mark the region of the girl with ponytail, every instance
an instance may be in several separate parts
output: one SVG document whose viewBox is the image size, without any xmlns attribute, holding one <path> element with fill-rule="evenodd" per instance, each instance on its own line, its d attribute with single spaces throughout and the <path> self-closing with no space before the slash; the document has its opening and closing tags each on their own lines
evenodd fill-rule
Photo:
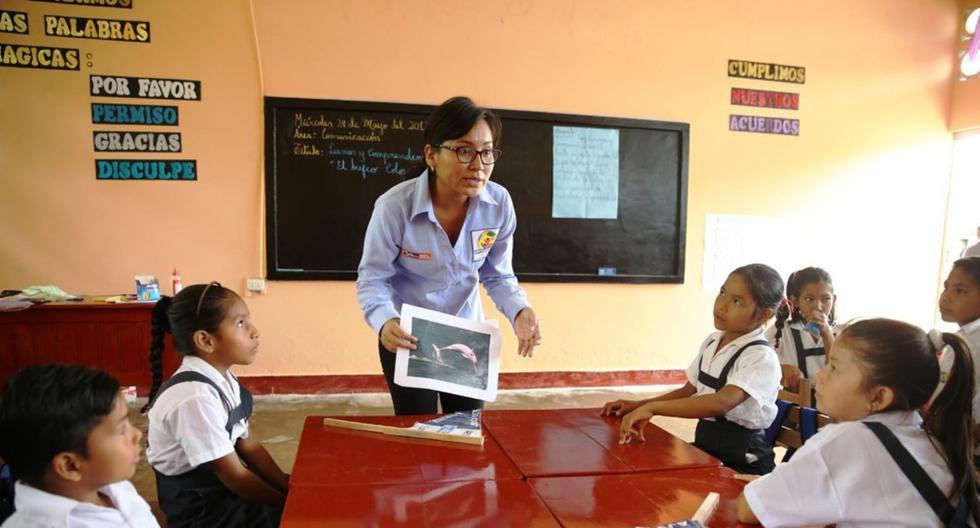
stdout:
<svg viewBox="0 0 980 528">
<path fill-rule="evenodd" d="M 790 274 L 786 286 L 786 298 L 777 311 L 775 324 L 766 331 L 766 338 L 776 349 L 782 372 L 781 385 L 793 391 L 797 390 L 800 378 L 809 380 L 812 386 L 815 382 L 817 372 L 826 365 L 828 355 L 833 344 L 835 334 L 839 329 L 835 328 L 836 312 L 836 298 L 831 277 L 825 270 L 815 267 L 808 267 Z"/>
<path fill-rule="evenodd" d="M 152 312 L 150 361 L 153 379 L 147 407 L 149 424 L 147 457 L 156 475 L 159 502 L 170 527 L 193 526 L 278 526 L 288 487 L 288 475 L 284 474 L 259 441 L 248 435 L 248 423 L 252 410 L 252 397 L 231 371 L 231 366 L 251 364 L 258 350 L 258 330 L 250 320 L 248 308 L 238 295 L 217 283 L 190 285 L 172 298 L 163 296 Z M 174 347 L 183 357 L 181 365 L 165 384 L 162 378 L 162 358 L 164 337 L 169 332 L 172 336 Z"/>
<path fill-rule="evenodd" d="M 869 319 L 848 325 L 836 340 L 828 365 L 817 375 L 818 408 L 837 422 L 825 427 L 798 450 L 790 461 L 780 465 L 772 473 L 748 484 L 739 500 L 738 514 L 740 522 L 760 522 L 766 526 L 838 525 L 927 526 L 971 526 L 980 520 L 976 469 L 973 459 L 973 416 L 974 366 L 967 343 L 955 333 L 925 332 L 910 324 L 887 319 Z M 921 419 L 916 411 L 930 399 L 939 381 L 938 352 L 948 346 L 955 363 L 946 384 Z"/>
<path fill-rule="evenodd" d="M 980 257 L 967 257 L 955 261 L 953 267 L 943 285 L 943 290 L 939 300 L 939 311 L 944 321 L 955 323 L 960 327 L 957 332 L 967 343 L 971 349 L 974 365 L 980 365 Z M 943 381 L 950 375 L 954 362 L 954 356 L 948 348 L 940 357 L 941 374 Z M 976 391 L 972 397 L 974 409 L 974 422 L 980 422 L 980 395 Z M 980 463 L 980 448 L 974 450 L 975 463 Z M 980 380 L 975 378 L 975 389 L 980 390 Z M 980 368 L 974 374 L 980 376 Z"/>
</svg>

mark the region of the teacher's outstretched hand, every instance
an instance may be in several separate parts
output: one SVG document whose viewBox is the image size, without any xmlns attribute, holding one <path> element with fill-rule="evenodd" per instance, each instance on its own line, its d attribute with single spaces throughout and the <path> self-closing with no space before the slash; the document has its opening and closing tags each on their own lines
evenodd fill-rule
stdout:
<svg viewBox="0 0 980 528">
<path fill-rule="evenodd" d="M 540 322 L 532 307 L 522 309 L 515 319 L 515 330 L 519 343 L 519 354 L 524 357 L 532 357 L 535 349 L 542 341 Z"/>
</svg>

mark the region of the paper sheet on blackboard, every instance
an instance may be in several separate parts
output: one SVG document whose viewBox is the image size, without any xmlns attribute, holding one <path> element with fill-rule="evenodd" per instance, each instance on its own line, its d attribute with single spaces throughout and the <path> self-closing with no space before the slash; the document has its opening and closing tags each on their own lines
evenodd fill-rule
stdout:
<svg viewBox="0 0 980 528">
<path fill-rule="evenodd" d="M 614 219 L 618 214 L 619 168 L 619 130 L 581 127 L 553 126 L 553 198 L 552 217 L 559 218 Z"/>
</svg>

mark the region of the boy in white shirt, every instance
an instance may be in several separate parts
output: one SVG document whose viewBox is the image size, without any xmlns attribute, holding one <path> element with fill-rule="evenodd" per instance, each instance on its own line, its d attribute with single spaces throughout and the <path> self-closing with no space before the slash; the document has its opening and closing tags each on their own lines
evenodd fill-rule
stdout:
<svg viewBox="0 0 980 528">
<path fill-rule="evenodd" d="M 15 513 L 3 523 L 3 528 L 36 527 L 160 527 L 147 504 L 138 494 L 128 479 L 132 477 L 139 459 L 141 432 L 128 421 L 128 406 L 116 380 L 104 371 L 88 367 L 51 364 L 28 367 L 11 377 L 4 387 L 0 401 L 0 455 L 9 465 L 17 481 L 15 487 Z"/>
</svg>

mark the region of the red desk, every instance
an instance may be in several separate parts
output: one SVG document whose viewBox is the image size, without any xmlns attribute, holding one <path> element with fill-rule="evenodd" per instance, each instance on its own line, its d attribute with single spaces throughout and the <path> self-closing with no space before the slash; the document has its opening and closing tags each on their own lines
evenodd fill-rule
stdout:
<svg viewBox="0 0 980 528">
<path fill-rule="evenodd" d="M 720 461 L 650 423 L 645 430 L 646 441 L 618 445 L 620 419 L 600 416 L 598 409 L 562 409 L 533 411 L 484 411 L 483 416 L 484 427 L 503 449 L 524 475 L 532 477 L 609 474 L 721 466 Z"/>
<path fill-rule="evenodd" d="M 19 312 L 0 312 L 0 382 L 5 381 L 14 371 L 27 366 L 51 362 L 89 365 L 101 368 L 114 375 L 122 385 L 137 385 L 142 396 L 148 392 L 152 377 L 148 357 L 150 348 L 152 303 L 109 304 L 92 302 L 66 302 L 38 305 Z M 180 365 L 181 357 L 174 351 L 169 334 L 165 340 L 163 363 L 165 380 Z"/>
<path fill-rule="evenodd" d="M 735 472 L 727 468 L 717 467 L 642 473 L 530 479 L 531 484 L 564 527 L 618 527 L 653 526 L 690 519 L 710 491 L 718 492 L 721 498 L 719 506 L 709 521 L 709 526 L 722 527 L 737 526 L 736 500 L 745 483 L 732 478 Z"/>
<path fill-rule="evenodd" d="M 323 417 L 309 416 L 305 422 L 290 482 L 291 487 L 319 485 L 388 483 L 397 484 L 478 480 L 520 480 L 522 475 L 495 441 L 486 433 L 483 446 L 394 437 L 380 434 L 342 429 L 323 425 Z M 371 423 L 404 427 L 433 418 L 429 416 L 385 417 L 341 417 L 347 419 Z"/>
<path fill-rule="evenodd" d="M 284 528 L 377 527 L 542 527 L 556 527 L 560 526 L 548 509 L 527 482 L 521 480 L 476 481 L 409 484 L 382 484 L 293 487 L 290 491 L 280 526 Z"/>
</svg>

